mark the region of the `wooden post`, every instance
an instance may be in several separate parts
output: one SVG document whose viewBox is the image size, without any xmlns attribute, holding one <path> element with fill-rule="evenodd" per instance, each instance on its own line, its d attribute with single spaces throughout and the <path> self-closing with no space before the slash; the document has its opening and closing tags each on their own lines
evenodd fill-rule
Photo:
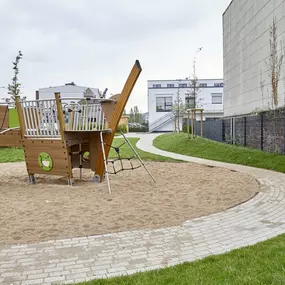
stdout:
<svg viewBox="0 0 285 285">
<path fill-rule="evenodd" d="M 60 93 L 55 93 L 55 95 L 57 110 L 58 119 L 60 126 L 60 132 L 62 139 L 64 139 L 64 135 L 65 127 L 64 119 L 62 107 Z"/>
<path fill-rule="evenodd" d="M 188 137 L 190 140 L 190 117 L 189 110 L 187 110 L 188 118 L 188 126 L 187 127 Z"/>
<path fill-rule="evenodd" d="M 201 137 L 203 137 L 203 110 L 201 110 L 201 120 L 200 133 Z"/>
<path fill-rule="evenodd" d="M 114 138 L 115 133 L 120 119 L 129 97 L 138 78 L 142 70 L 139 61 L 136 61 L 132 69 L 124 86 L 120 96 L 118 96 L 118 100 L 116 100 L 116 104 L 113 107 L 113 109 L 110 115 L 110 119 L 108 128 L 109 128 L 113 131 L 110 133 L 104 133 L 103 138 L 105 145 L 105 152 L 106 158 L 108 158 L 110 147 Z M 96 172 L 100 177 L 100 181 L 102 181 L 103 176 L 105 169 L 104 161 L 103 160 L 103 156 L 100 156 L 96 163 Z M 107 118 L 106 110 L 105 112 L 104 110 L 106 118 Z"/>
<path fill-rule="evenodd" d="M 194 136 L 195 138 L 197 134 L 196 131 L 196 111 L 194 108 Z"/>
<path fill-rule="evenodd" d="M 191 111 L 191 128 L 192 140 L 194 137 L 194 114 L 192 109 Z"/>
<path fill-rule="evenodd" d="M 71 147 L 67 147 L 66 145 L 65 136 L 65 127 L 64 116 L 61 101 L 60 93 L 55 93 L 55 96 L 57 111 L 58 120 L 60 125 L 59 129 L 61 136 L 62 143 L 65 148 L 66 146 L 66 157 L 68 164 L 68 176 L 67 174 L 68 185 L 73 185 L 73 178 L 72 167 L 71 154 L 70 156 L 71 151 Z"/>
<path fill-rule="evenodd" d="M 26 132 L 24 119 L 23 115 L 23 111 L 20 103 L 20 96 L 16 96 L 15 99 L 17 112 L 20 125 L 20 127 L 21 137 L 24 138 Z"/>
<path fill-rule="evenodd" d="M 70 113 L 69 122 L 68 127 L 70 132 L 71 131 L 73 130 L 74 120 L 74 111 L 75 113 L 74 109 L 74 105 L 71 105 L 70 108 L 72 111 Z"/>
</svg>

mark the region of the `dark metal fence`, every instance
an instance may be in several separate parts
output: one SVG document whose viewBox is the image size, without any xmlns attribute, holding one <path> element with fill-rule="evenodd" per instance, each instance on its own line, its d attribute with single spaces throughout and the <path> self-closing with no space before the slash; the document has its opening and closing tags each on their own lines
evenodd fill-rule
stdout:
<svg viewBox="0 0 285 285">
<path fill-rule="evenodd" d="M 285 154 L 285 109 L 274 110 L 260 113 L 241 116 L 221 118 L 222 119 L 207 119 L 203 124 L 203 133 L 205 138 L 221 142 L 263 150 L 267 152 L 272 152 L 281 154 Z M 197 134 L 200 134 L 200 122 L 196 122 L 196 126 Z"/>
</svg>

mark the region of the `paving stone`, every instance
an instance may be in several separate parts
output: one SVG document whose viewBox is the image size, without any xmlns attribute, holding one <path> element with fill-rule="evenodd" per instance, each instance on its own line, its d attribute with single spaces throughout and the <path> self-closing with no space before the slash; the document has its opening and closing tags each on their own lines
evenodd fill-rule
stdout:
<svg viewBox="0 0 285 285">
<path fill-rule="evenodd" d="M 28 280 L 22 281 L 21 285 L 32 285 L 43 284 L 43 279 L 34 279 L 32 280 Z"/>
<path fill-rule="evenodd" d="M 138 135 L 142 138 L 138 143 L 138 147 L 146 151 L 187 161 L 228 168 L 252 175 L 258 180 L 262 188 L 261 192 L 250 200 L 238 206 L 219 213 L 186 221 L 180 226 L 169 227 L 164 229 L 144 230 L 137 230 L 126 232 L 86 237 L 79 237 L 68 239 L 54 240 L 32 244 L 5 246 L 0 247 L 0 284 L 10 285 L 41 284 L 47 285 L 56 284 L 65 284 L 102 278 L 117 276 L 158 269 L 189 261 L 197 260 L 209 255 L 227 252 L 233 249 L 255 244 L 259 242 L 276 236 L 285 232 L 285 175 L 261 169 L 256 169 L 238 165 L 227 164 L 220 162 L 211 161 L 174 154 L 159 150 L 152 146 L 152 141 L 156 135 Z"/>
</svg>

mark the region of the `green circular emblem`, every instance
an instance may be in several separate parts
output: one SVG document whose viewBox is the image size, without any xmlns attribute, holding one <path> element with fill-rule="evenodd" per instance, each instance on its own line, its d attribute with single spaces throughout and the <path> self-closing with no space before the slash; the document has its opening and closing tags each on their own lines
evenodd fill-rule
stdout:
<svg viewBox="0 0 285 285">
<path fill-rule="evenodd" d="M 48 172 L 48 171 L 52 170 L 53 166 L 53 162 L 51 157 L 48 153 L 44 152 L 43 152 L 39 154 L 38 159 L 38 163 L 39 165 L 43 170 Z"/>
</svg>

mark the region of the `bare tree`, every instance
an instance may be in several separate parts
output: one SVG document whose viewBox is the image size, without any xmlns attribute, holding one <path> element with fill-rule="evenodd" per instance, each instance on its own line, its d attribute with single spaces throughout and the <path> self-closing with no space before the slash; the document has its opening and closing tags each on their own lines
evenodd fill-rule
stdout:
<svg viewBox="0 0 285 285">
<path fill-rule="evenodd" d="M 180 96 L 180 87 L 178 82 L 177 96 L 175 100 L 172 108 L 172 112 L 174 116 L 175 130 L 176 132 L 180 133 L 181 131 L 180 127 L 181 117 L 183 121 L 183 117 L 186 111 L 185 103 L 184 105 L 183 101 Z M 180 83 L 180 80 L 179 81 Z"/>
<path fill-rule="evenodd" d="M 201 98 L 199 98 L 199 94 L 202 90 L 200 87 L 199 80 L 196 71 L 196 61 L 197 63 L 196 56 L 195 56 L 193 60 L 193 64 L 192 65 L 193 71 L 192 76 L 189 77 L 189 85 L 191 89 L 187 91 L 188 103 L 189 104 L 186 104 L 188 108 L 197 108 L 201 107 Z M 196 55 L 202 51 L 203 47 L 202 47 L 197 50 Z"/>
<path fill-rule="evenodd" d="M 266 62 L 267 65 L 269 70 L 269 74 L 271 86 L 271 92 L 272 108 L 275 109 L 278 107 L 279 100 L 278 95 L 279 83 L 281 75 L 281 69 L 284 58 L 282 41 L 280 41 L 280 47 L 279 49 L 279 44 L 277 39 L 278 37 L 276 21 L 274 17 L 272 26 L 270 28 L 270 37 L 269 41 L 270 47 L 270 56 L 268 62 Z"/>
<path fill-rule="evenodd" d="M 278 131 L 277 131 L 279 119 L 279 112 L 277 111 L 279 103 L 279 86 L 281 75 L 282 70 L 282 66 L 284 59 L 284 54 L 282 41 L 278 42 L 278 37 L 276 20 L 274 17 L 273 22 L 270 28 L 269 37 L 270 55 L 268 60 L 266 64 L 269 70 L 270 86 L 269 96 L 271 100 L 269 107 L 270 111 L 269 112 L 269 116 L 272 120 L 272 125 L 273 137 L 275 152 L 278 153 Z M 264 88 L 261 84 L 262 90 Z"/>
</svg>

